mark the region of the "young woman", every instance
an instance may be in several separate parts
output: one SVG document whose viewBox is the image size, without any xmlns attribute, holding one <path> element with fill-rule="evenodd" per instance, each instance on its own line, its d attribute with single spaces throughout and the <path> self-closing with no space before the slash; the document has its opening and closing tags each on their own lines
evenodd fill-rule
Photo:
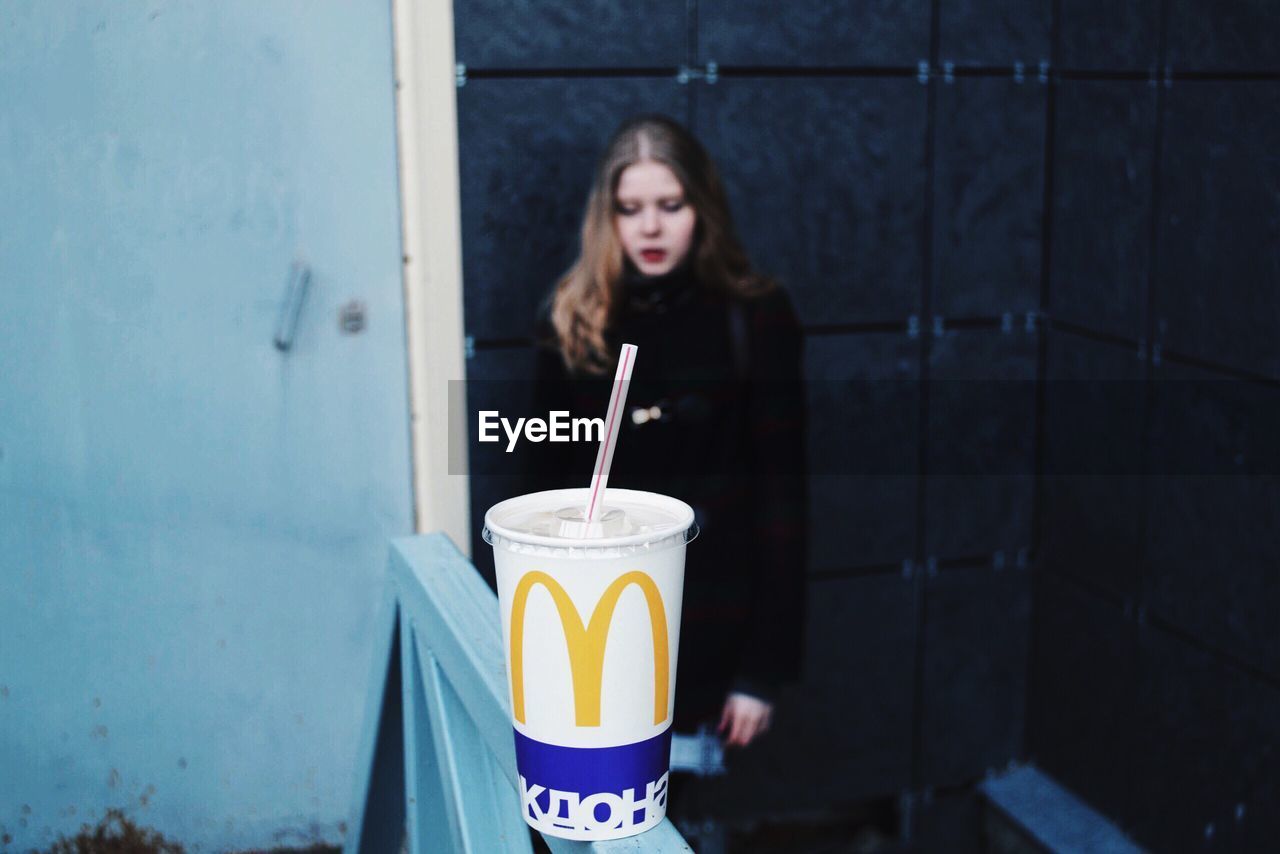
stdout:
<svg viewBox="0 0 1280 854">
<path fill-rule="evenodd" d="M 677 122 L 655 114 L 626 121 L 615 133 L 600 160 L 581 230 L 581 254 L 545 300 L 537 324 L 538 351 L 533 412 L 568 410 L 576 417 L 592 417 L 605 410 L 620 344 L 630 342 L 639 349 L 609 484 L 670 494 L 692 504 L 702 533 L 688 549 L 675 700 L 674 731 L 689 732 L 706 723 L 718 729 L 726 747 L 746 747 L 768 730 L 780 687 L 799 676 L 806 559 L 807 500 L 804 479 L 804 398 L 801 380 L 802 334 L 786 290 L 753 270 L 735 234 L 716 168 L 699 142 Z M 535 489 L 579 486 L 594 463 L 595 446 L 545 443 L 528 448 Z"/>
</svg>

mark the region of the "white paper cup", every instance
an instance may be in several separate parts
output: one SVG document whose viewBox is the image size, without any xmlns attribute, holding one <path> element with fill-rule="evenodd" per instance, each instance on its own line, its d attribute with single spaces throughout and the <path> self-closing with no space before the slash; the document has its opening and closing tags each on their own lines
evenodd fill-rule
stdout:
<svg viewBox="0 0 1280 854">
<path fill-rule="evenodd" d="M 682 501 L 655 493 L 610 488 L 601 520 L 588 524 L 572 511 L 585 505 L 588 489 L 555 490 L 524 495 L 496 504 L 486 512 L 484 538 L 493 546 L 519 776 L 522 814 L 529 825 L 546 834 L 577 840 L 607 840 L 637 834 L 657 825 L 665 816 L 686 543 L 698 533 L 692 509 Z M 623 519 L 645 518 L 655 523 L 649 530 L 618 532 Z M 520 523 L 541 512 L 542 527 Z"/>
</svg>

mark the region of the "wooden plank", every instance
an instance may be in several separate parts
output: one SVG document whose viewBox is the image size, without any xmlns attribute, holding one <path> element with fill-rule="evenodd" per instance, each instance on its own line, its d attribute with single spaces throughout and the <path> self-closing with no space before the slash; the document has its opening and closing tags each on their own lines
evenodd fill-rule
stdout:
<svg viewBox="0 0 1280 854">
<path fill-rule="evenodd" d="M 377 618 L 371 681 L 366 699 L 361 740 L 357 754 L 356 783 L 344 846 L 344 854 L 398 854 L 402 845 L 406 812 L 401 672 L 398 625 L 399 616 L 393 587 L 387 584 Z"/>
<path fill-rule="evenodd" d="M 514 743 L 501 639 L 502 633 L 496 598 L 468 561 L 442 533 L 394 540 L 392 544 L 392 573 L 398 589 L 401 605 L 413 626 L 449 678 L 463 707 L 476 725 L 484 742 L 497 759 L 513 789 L 517 784 Z"/>
<path fill-rule="evenodd" d="M 423 646 L 419 636 L 418 655 L 430 713 L 437 757 L 447 757 L 440 765 L 446 800 L 457 821 L 457 836 L 463 841 L 457 850 L 469 854 L 485 854 L 498 850 L 515 854 L 526 854 L 532 850 L 529 828 L 521 817 L 519 797 L 496 764 L 448 679 L 429 650 Z"/>
<path fill-rule="evenodd" d="M 433 720 L 411 627 L 402 617 L 400 628 L 400 651 L 402 666 L 403 706 L 404 710 L 405 788 L 408 819 L 408 847 L 411 854 L 433 854 L 437 851 L 465 851 L 458 816 L 446 796 L 445 779 L 451 774 L 449 754 L 438 754 L 438 743 L 433 734 Z"/>
<path fill-rule="evenodd" d="M 455 454 L 448 437 L 467 435 L 467 408 L 455 405 L 452 396 L 465 374 L 458 146 L 452 3 L 393 0 L 401 210 L 401 227 L 413 460 L 413 478 L 417 531 L 443 530 L 468 549 L 471 528 L 467 453 Z"/>
<path fill-rule="evenodd" d="M 646 854 L 668 854 L 668 852 L 693 852 L 670 820 L 665 820 L 652 829 L 641 834 L 616 840 L 593 842 L 572 841 L 546 835 L 543 837 L 553 854 L 624 854 L 624 852 L 646 852 Z"/>
</svg>

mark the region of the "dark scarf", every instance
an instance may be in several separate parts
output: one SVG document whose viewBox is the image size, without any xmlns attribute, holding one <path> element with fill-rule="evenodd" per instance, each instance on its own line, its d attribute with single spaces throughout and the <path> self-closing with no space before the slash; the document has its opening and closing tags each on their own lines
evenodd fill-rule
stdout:
<svg viewBox="0 0 1280 854">
<path fill-rule="evenodd" d="M 623 275 L 624 302 L 628 311 L 640 314 L 662 314 L 689 302 L 696 292 L 697 280 L 692 267 L 691 252 L 681 263 L 667 273 L 654 276 L 643 274 L 626 258 Z"/>
</svg>

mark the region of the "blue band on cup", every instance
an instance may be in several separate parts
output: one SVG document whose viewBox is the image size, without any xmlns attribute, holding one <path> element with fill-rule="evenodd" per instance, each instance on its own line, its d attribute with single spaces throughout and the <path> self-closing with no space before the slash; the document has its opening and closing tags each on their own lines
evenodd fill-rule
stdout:
<svg viewBox="0 0 1280 854">
<path fill-rule="evenodd" d="M 657 819 L 666 813 L 666 777 L 669 768 L 671 732 L 669 728 L 662 733 L 644 741 L 619 746 L 587 748 L 558 746 L 537 741 L 515 731 L 517 767 L 521 782 L 521 801 L 526 820 L 536 827 L 583 832 L 602 830 L 624 830 Z"/>
</svg>

